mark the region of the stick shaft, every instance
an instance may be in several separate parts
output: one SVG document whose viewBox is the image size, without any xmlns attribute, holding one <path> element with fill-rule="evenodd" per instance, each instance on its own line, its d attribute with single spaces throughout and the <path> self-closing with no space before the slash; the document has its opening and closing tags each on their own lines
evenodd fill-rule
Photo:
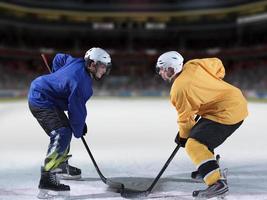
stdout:
<svg viewBox="0 0 267 200">
<path fill-rule="evenodd" d="M 81 138 L 84 145 L 92 161 L 95 168 L 103 182 L 106 183 L 107 181 L 106 177 L 102 174 L 92 154 L 83 136 Z"/>
<path fill-rule="evenodd" d="M 47 61 L 47 59 L 45 55 L 43 54 L 41 54 L 41 56 L 45 65 L 50 73 L 51 73 L 51 69 Z"/>
<path fill-rule="evenodd" d="M 162 174 L 163 174 L 165 170 L 168 166 L 176 154 L 180 147 L 180 145 L 177 145 L 176 147 L 170 156 L 161 170 L 157 176 L 154 180 L 150 187 L 149 187 L 147 191 L 151 192 L 154 187 L 160 178 Z"/>
<path fill-rule="evenodd" d="M 176 154 L 180 147 L 180 145 L 177 145 L 176 147 L 170 156 L 161 170 L 157 176 L 154 180 L 150 187 L 147 189 L 147 193 L 148 192 L 150 193 L 160 178 L 162 174 L 163 174 L 165 170 L 168 166 L 169 164 L 172 160 Z M 197 122 L 200 117 L 198 114 L 195 118 L 195 122 L 196 120 Z"/>
</svg>

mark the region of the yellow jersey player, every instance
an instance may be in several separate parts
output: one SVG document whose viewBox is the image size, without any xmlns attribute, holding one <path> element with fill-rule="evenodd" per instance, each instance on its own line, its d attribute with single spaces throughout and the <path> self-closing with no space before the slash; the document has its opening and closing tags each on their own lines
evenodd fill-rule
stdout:
<svg viewBox="0 0 267 200">
<path fill-rule="evenodd" d="M 224 81 L 225 71 L 224 67 L 220 59 L 216 58 L 208 58 L 191 60 L 183 64 L 184 59 L 177 51 L 171 51 L 163 54 L 157 59 L 156 69 L 160 76 L 166 81 L 172 82 L 170 97 L 171 101 L 178 113 L 178 119 L 179 131 L 175 140 L 180 146 L 184 147 L 191 160 L 195 165 L 199 174 L 200 174 L 208 188 L 204 190 L 198 190 L 193 192 L 193 197 L 200 198 L 222 197 L 226 195 L 228 191 L 228 187 L 226 179 L 222 174 L 217 161 L 214 156 L 214 149 L 223 143 L 242 123 L 244 119 L 248 114 L 247 103 L 240 90 L 232 85 Z M 202 117 L 196 123 L 194 119 L 197 114 Z"/>
</svg>

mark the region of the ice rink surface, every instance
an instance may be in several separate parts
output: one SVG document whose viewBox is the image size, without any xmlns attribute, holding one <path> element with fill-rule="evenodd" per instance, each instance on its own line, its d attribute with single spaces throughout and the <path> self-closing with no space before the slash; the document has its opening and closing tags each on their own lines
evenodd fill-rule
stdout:
<svg viewBox="0 0 267 200">
<path fill-rule="evenodd" d="M 123 183 L 130 188 L 145 190 L 152 182 L 175 147 L 174 139 L 178 130 L 176 121 L 177 115 L 175 110 L 167 99 L 118 99 L 114 98 L 104 99 L 94 98 L 87 103 L 88 115 L 87 119 L 88 133 L 85 138 L 103 174 L 107 177 Z M 25 101 L 17 102 L 0 102 L 0 125 L 1 129 L 0 150 L 0 200 L 27 200 L 36 199 L 37 190 L 40 173 L 40 168 L 46 153 L 48 142 L 48 138 L 31 114 Z M 267 200 L 267 123 L 266 119 L 267 113 L 267 104 L 261 103 L 249 103 L 249 116 L 238 130 L 222 145 L 215 152 L 221 154 L 221 168 L 229 168 L 228 180 L 230 189 L 228 200 Z M 204 183 L 196 183 L 190 180 L 190 174 L 195 168 L 187 156 L 184 149 L 180 149 L 151 194 L 147 199 L 185 199 L 191 199 L 192 190 L 205 188 Z M 82 181 L 64 181 L 65 184 L 69 184 L 71 188 L 71 199 L 122 199 L 119 194 L 112 192 L 100 180 L 80 139 L 73 138 L 71 149 L 72 156 L 70 163 L 82 169 L 83 177 Z"/>
</svg>

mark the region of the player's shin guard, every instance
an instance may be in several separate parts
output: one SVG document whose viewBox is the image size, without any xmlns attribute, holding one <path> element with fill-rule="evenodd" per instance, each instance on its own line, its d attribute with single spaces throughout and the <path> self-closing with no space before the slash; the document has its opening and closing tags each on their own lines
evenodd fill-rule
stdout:
<svg viewBox="0 0 267 200">
<path fill-rule="evenodd" d="M 68 155 L 69 150 L 69 146 L 71 139 L 71 133 L 72 135 L 70 128 L 66 127 L 61 127 L 63 128 L 60 128 L 51 132 L 50 135 L 50 143 L 48 148 L 47 155 L 45 161 L 45 165 L 44 167 L 46 171 L 50 171 L 56 169 L 60 163 L 65 162 L 68 158 L 67 153 Z"/>
<path fill-rule="evenodd" d="M 206 146 L 200 143 L 196 140 L 192 138 L 189 138 L 186 144 L 186 150 L 189 156 L 195 165 L 196 165 L 199 172 L 207 185 L 211 185 L 213 184 L 221 178 L 221 176 L 218 163 L 217 162 L 213 155 Z"/>
</svg>

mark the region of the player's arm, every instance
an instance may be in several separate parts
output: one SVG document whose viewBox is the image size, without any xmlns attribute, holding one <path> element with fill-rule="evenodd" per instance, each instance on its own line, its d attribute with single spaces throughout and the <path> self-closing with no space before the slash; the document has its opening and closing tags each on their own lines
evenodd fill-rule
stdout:
<svg viewBox="0 0 267 200">
<path fill-rule="evenodd" d="M 187 91 L 185 88 L 184 90 L 180 90 L 172 93 L 171 96 L 171 101 L 174 106 L 175 106 L 178 113 L 179 136 L 181 138 L 188 138 L 191 128 L 195 125 L 195 121 L 194 119 L 196 114 L 198 110 L 200 105 L 191 97 L 193 96 L 189 96 Z"/>
<path fill-rule="evenodd" d="M 87 133 L 87 128 L 85 122 L 85 121 L 87 114 L 86 106 L 86 102 L 83 97 L 82 92 L 81 94 L 76 86 L 75 88 L 73 88 L 69 97 L 68 112 L 69 119 L 70 123 L 73 133 L 76 138 L 80 138 L 84 133 L 85 135 L 85 128 L 86 126 L 86 131 Z"/>
</svg>

